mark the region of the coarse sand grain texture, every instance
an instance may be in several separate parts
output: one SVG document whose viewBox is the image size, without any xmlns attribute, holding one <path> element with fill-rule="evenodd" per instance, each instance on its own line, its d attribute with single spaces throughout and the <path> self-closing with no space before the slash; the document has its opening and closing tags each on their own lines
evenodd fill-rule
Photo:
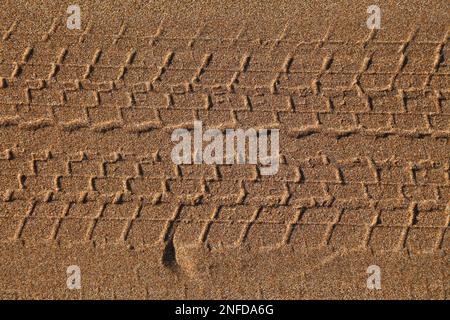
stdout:
<svg viewBox="0 0 450 320">
<path fill-rule="evenodd" d="M 0 5 L 0 299 L 450 299 L 450 145 L 450 1 L 308 1 L 304 0 L 196 1 L 43 1 L 1 0 Z M 261 175 L 259 164 L 175 164 L 171 157 L 174 129 L 191 128 L 196 119 L 207 129 L 279 129 L 279 171 L 272 175 Z M 373 3 L 381 9 L 380 28 L 368 28 Z M 80 29 L 66 23 L 77 21 L 75 5 L 79 6 Z"/>
</svg>

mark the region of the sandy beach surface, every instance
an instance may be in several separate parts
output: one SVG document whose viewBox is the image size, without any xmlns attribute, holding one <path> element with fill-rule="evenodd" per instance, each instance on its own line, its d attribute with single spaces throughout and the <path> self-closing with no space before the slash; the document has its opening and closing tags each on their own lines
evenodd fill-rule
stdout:
<svg viewBox="0 0 450 320">
<path fill-rule="evenodd" d="M 450 54 L 449 37 L 450 5 L 448 1 L 377 1 L 381 11 L 380 30 L 367 27 L 369 1 L 85 1 L 44 1 L 3 0 L 0 4 L 0 299 L 450 299 L 450 144 Z M 278 129 L 280 162 L 277 174 L 263 175 L 256 164 L 175 164 L 171 158 L 173 130 L 190 128 L 197 119 L 208 129 Z M 81 289 L 70 289 L 71 266 L 79 267 Z M 80 8 L 80 29 L 67 27 L 67 20 L 73 18 L 72 4 Z M 379 268 L 378 290 L 367 285 L 374 266 Z"/>
</svg>

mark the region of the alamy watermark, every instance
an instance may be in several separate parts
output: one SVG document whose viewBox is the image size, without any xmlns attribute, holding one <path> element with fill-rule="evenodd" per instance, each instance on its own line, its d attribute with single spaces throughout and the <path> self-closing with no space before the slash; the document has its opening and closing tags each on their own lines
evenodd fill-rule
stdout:
<svg viewBox="0 0 450 320">
<path fill-rule="evenodd" d="M 81 270 L 79 266 L 77 265 L 72 265 L 68 267 L 67 268 L 67 279 L 66 284 L 68 289 L 72 290 L 77 289 L 81 289 Z"/>
<path fill-rule="evenodd" d="M 68 29 L 73 30 L 75 29 L 80 30 L 81 28 L 81 10 L 79 6 L 80 5 L 69 5 L 66 12 L 69 14 L 66 25 Z"/>
<path fill-rule="evenodd" d="M 193 138 L 190 130 L 186 129 L 175 129 L 170 137 L 173 142 L 178 142 L 172 150 L 171 155 L 172 161 L 176 164 L 244 164 L 246 163 L 259 165 L 261 175 L 273 175 L 277 173 L 279 168 L 279 129 L 258 129 L 250 128 L 246 130 L 242 129 L 227 129 L 223 130 L 215 129 L 209 129 L 203 132 L 203 126 L 202 121 L 194 121 Z M 207 142 L 207 146 L 203 146 L 203 142 Z"/>
<path fill-rule="evenodd" d="M 370 290 L 380 290 L 381 288 L 381 269 L 379 266 L 375 265 L 370 265 L 367 269 L 366 273 L 370 275 L 367 279 L 367 288 Z"/>
<path fill-rule="evenodd" d="M 366 22 L 367 27 L 370 29 L 380 29 L 381 27 L 381 10 L 379 6 L 375 5 L 370 5 L 367 9 L 367 13 L 369 13 L 370 14 Z"/>
</svg>

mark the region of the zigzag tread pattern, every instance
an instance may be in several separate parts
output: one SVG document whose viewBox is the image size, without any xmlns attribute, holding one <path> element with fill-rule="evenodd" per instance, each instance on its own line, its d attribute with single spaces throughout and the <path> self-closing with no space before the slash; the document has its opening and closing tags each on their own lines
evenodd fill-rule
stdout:
<svg viewBox="0 0 450 320">
<path fill-rule="evenodd" d="M 396 251 L 431 252 L 450 249 L 450 149 L 449 30 L 436 40 L 419 37 L 414 29 L 402 40 L 385 41 L 375 32 L 349 42 L 324 36 L 304 40 L 287 27 L 279 36 L 264 39 L 246 38 L 244 30 L 231 37 L 218 37 L 206 26 L 195 31 L 192 36 L 180 36 L 162 21 L 150 35 L 135 35 L 132 22 L 123 22 L 117 32 L 98 32 L 90 23 L 81 31 L 67 31 L 62 17 L 55 17 L 48 29 L 23 31 L 19 20 L 0 26 L 0 141 L 3 149 L 0 158 L 0 241 L 116 244 L 137 247 L 154 246 L 172 240 L 178 243 L 205 243 L 214 248 L 248 245 L 269 248 L 290 245 L 309 248 L 365 248 Z M 269 177 L 261 176 L 256 165 L 203 165 L 181 166 L 172 165 L 170 133 L 176 128 L 191 127 L 194 120 L 202 120 L 208 128 L 279 128 L 281 138 L 281 164 L 279 173 Z"/>
</svg>

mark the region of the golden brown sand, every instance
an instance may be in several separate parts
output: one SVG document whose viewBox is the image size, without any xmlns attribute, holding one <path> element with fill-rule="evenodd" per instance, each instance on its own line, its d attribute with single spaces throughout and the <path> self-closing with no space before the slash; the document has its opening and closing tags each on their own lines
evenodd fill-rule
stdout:
<svg viewBox="0 0 450 320">
<path fill-rule="evenodd" d="M 2 298 L 88 299 L 111 298 L 182 299 L 186 298 L 263 299 L 352 298 L 446 299 L 450 298 L 449 157 L 450 118 L 449 1 L 378 1 L 382 12 L 381 29 L 373 32 L 366 27 L 368 1 L 205 1 L 1 1 L 0 6 L 0 294 Z M 195 119 L 212 128 L 280 128 L 281 170 L 275 176 L 261 176 L 254 165 L 174 165 L 170 157 L 172 130 L 190 127 Z M 66 28 L 67 6 L 75 3 L 81 7 L 81 31 Z M 366 269 L 371 265 L 380 266 L 382 290 L 368 290 Z M 81 271 L 81 290 L 68 290 L 66 269 L 77 264 Z"/>
</svg>

